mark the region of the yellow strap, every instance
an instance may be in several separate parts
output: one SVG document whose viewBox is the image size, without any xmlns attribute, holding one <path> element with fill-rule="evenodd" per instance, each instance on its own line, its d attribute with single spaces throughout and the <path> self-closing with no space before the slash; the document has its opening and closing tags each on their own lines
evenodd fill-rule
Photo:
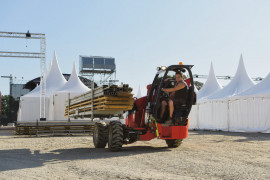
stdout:
<svg viewBox="0 0 270 180">
<path fill-rule="evenodd" d="M 154 119 L 153 122 L 154 120 L 156 131 L 155 129 L 156 133 L 157 138 L 159 138 L 159 134 L 157 122 L 155 118 L 152 119 Z"/>
</svg>

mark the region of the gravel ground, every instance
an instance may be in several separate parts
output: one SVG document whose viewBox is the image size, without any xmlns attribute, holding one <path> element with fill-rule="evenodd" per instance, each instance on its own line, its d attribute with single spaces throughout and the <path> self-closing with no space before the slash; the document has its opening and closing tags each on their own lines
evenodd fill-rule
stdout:
<svg viewBox="0 0 270 180">
<path fill-rule="evenodd" d="M 30 137 L 14 136 L 10 130 L 0 130 L 0 179 L 107 179 L 270 179 L 270 134 L 214 132 L 204 131 L 190 131 L 188 137 L 179 148 L 173 149 L 167 148 L 165 141 L 156 139 L 148 142 L 137 142 L 133 144 L 124 146 L 122 152 L 109 152 L 108 149 L 95 149 L 92 141 L 92 137 L 88 136 L 48 137 Z"/>
</svg>

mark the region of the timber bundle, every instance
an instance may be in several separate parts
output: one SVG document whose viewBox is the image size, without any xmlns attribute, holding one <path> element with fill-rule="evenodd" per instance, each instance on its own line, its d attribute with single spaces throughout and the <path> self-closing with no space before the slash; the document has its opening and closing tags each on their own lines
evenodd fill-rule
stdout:
<svg viewBox="0 0 270 180">
<path fill-rule="evenodd" d="M 133 98 L 133 94 L 131 94 L 132 89 L 128 84 L 124 84 L 120 86 L 114 85 L 107 86 L 109 85 L 104 85 L 94 89 L 93 100 L 92 97 L 92 91 L 90 91 L 79 96 L 77 96 L 67 101 L 66 100 L 65 116 L 71 116 L 77 114 L 84 114 L 88 112 L 92 111 L 92 102 L 93 104 L 93 108 L 94 112 L 102 112 L 102 114 L 110 114 L 114 112 L 124 111 L 127 110 L 131 110 L 133 107 L 134 100 Z"/>
</svg>

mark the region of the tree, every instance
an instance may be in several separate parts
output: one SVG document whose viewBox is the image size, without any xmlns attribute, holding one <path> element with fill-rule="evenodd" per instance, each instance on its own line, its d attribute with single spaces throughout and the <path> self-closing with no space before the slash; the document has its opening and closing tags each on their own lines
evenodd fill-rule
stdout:
<svg viewBox="0 0 270 180">
<path fill-rule="evenodd" d="M 2 95 L 2 111 L 1 124 L 6 125 L 7 125 L 7 123 L 15 122 L 17 118 L 17 114 L 18 106 L 19 102 L 15 100 L 12 96 L 8 95 L 4 95 L 3 97 Z"/>
<path fill-rule="evenodd" d="M 7 118 L 8 115 L 10 111 L 10 98 L 11 100 L 10 95 L 5 95 L 3 96 L 2 97 L 2 118 Z"/>
<path fill-rule="evenodd" d="M 194 81 L 194 84 L 199 91 L 202 87 L 203 85 L 203 83 L 198 81 Z"/>
</svg>

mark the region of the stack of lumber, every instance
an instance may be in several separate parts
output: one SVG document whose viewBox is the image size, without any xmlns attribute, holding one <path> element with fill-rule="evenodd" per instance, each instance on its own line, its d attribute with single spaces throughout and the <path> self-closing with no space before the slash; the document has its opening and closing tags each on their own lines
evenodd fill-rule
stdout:
<svg viewBox="0 0 270 180">
<path fill-rule="evenodd" d="M 112 114 L 127 110 L 131 110 L 133 106 L 134 101 L 133 96 L 133 94 L 131 94 L 132 88 L 129 87 L 129 85 L 125 84 L 120 86 L 114 85 L 109 85 L 111 86 L 104 85 L 94 89 L 93 100 L 92 97 L 92 91 L 83 94 L 79 96 L 73 98 L 66 102 L 65 115 L 66 116 L 71 116 L 75 114 L 87 114 L 87 112 L 91 112 L 93 109 L 95 114 Z M 93 104 L 93 108 L 92 110 L 92 102 Z"/>
<path fill-rule="evenodd" d="M 84 134 L 91 134 L 93 131 L 94 122 L 84 121 L 46 121 L 42 122 L 36 121 L 38 122 L 19 122 L 17 123 L 15 131 L 16 131 L 16 135 L 65 135 Z"/>
</svg>

